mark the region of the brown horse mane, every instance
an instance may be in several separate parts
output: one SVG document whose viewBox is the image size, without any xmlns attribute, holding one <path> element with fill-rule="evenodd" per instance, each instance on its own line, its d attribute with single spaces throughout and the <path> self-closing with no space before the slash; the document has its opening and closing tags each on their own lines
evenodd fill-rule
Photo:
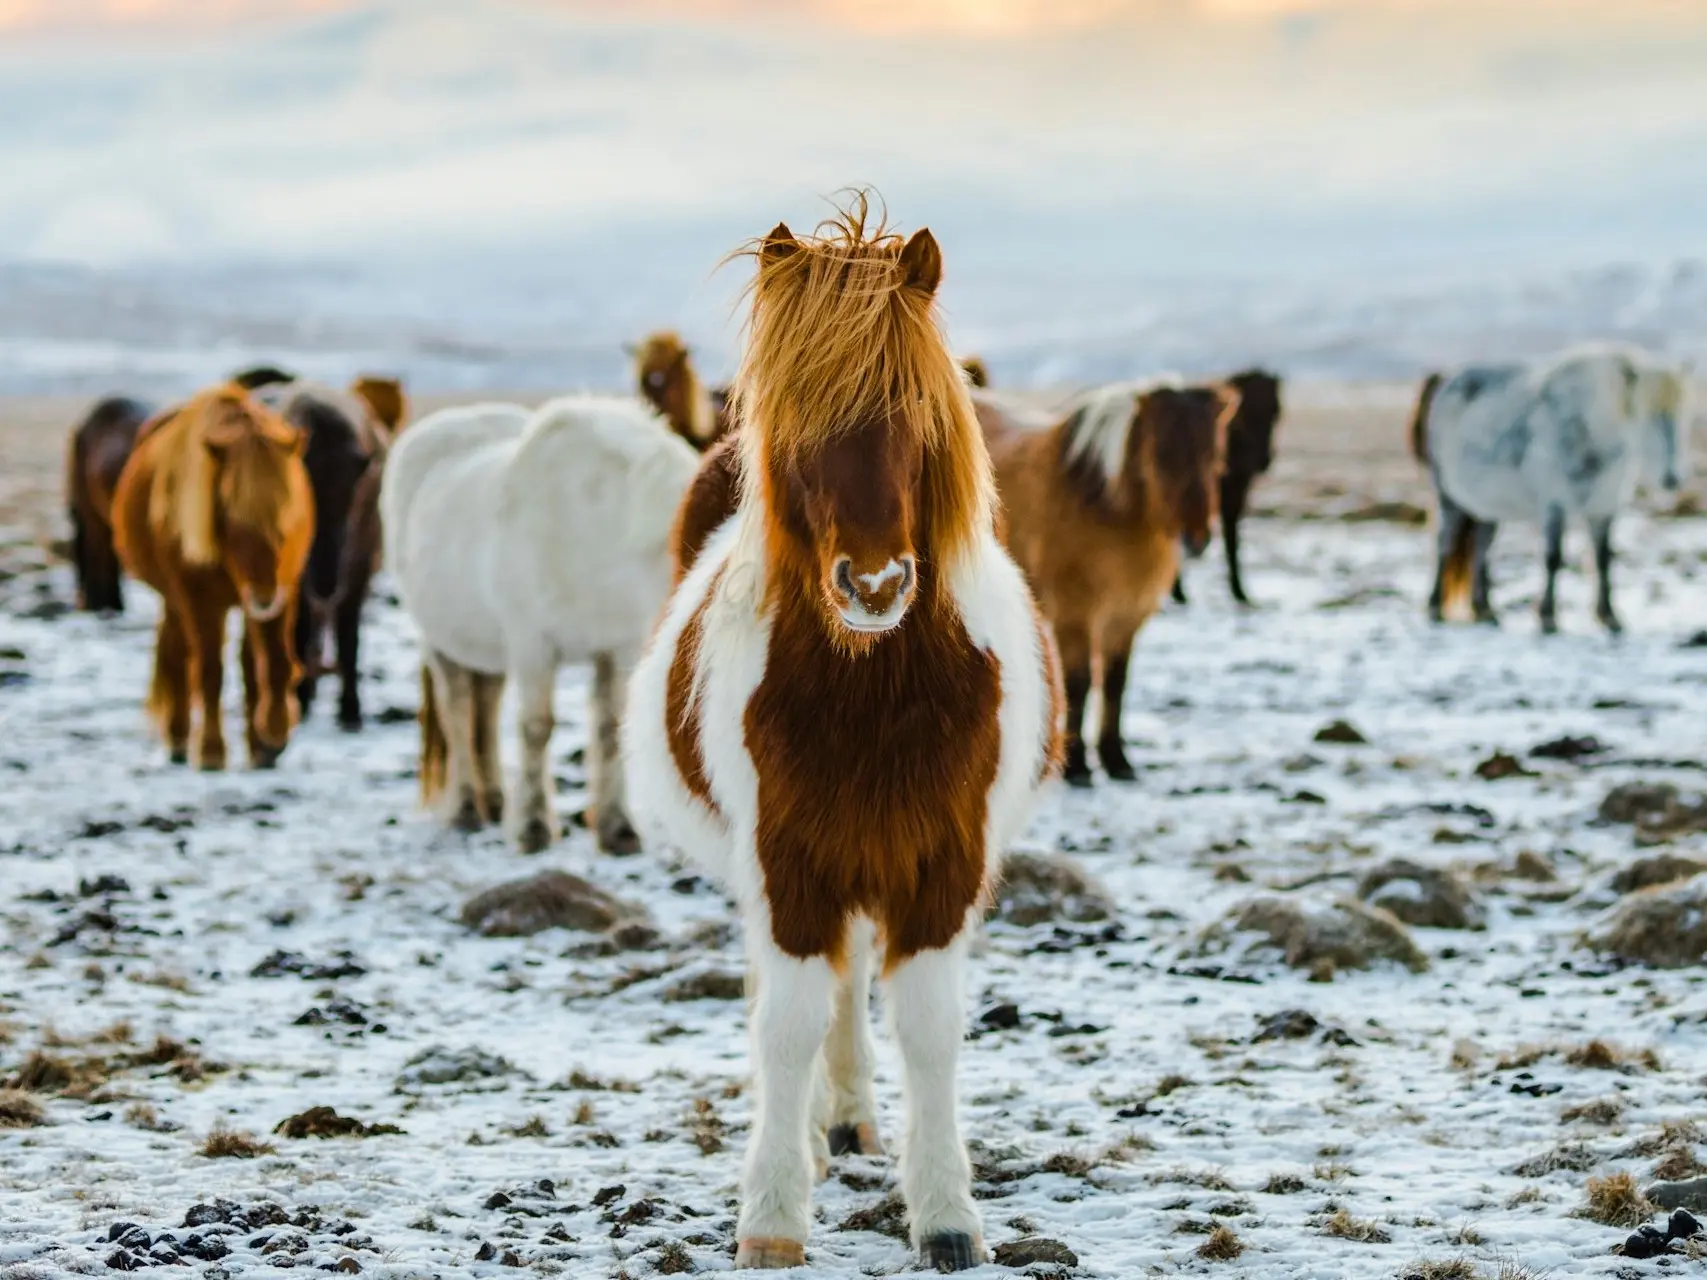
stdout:
<svg viewBox="0 0 1707 1280">
<path fill-rule="evenodd" d="M 149 496 L 148 521 L 157 538 L 176 542 L 186 563 L 209 566 L 220 560 L 219 516 L 279 536 L 298 518 L 297 504 L 307 501 L 306 488 L 285 463 L 304 446 L 301 434 L 233 382 L 199 393 L 175 411 L 156 420 L 149 430 L 158 461 Z"/>
<path fill-rule="evenodd" d="M 991 468 L 963 374 L 945 342 L 935 307 L 934 288 L 941 267 L 934 240 L 914 238 L 930 258 L 930 286 L 922 288 L 903 259 L 904 238 L 889 229 L 880 211 L 874 218 L 867 192 L 859 191 L 809 236 L 796 238 L 782 225 L 734 254 L 756 258 L 757 269 L 748 289 L 751 305 L 744 358 L 734 385 L 751 475 L 765 477 L 761 492 L 776 481 L 771 472 L 846 432 L 885 421 L 919 432 L 924 452 L 925 554 L 941 566 L 955 562 L 993 521 L 994 489 Z"/>
</svg>

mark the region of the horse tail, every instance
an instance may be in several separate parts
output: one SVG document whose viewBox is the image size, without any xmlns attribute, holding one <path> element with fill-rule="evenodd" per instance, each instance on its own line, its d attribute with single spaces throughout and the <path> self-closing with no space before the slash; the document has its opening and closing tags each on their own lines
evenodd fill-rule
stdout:
<svg viewBox="0 0 1707 1280">
<path fill-rule="evenodd" d="M 1441 570 L 1442 598 L 1442 612 L 1451 614 L 1460 601 L 1467 607 L 1471 596 L 1474 565 L 1474 550 L 1479 521 L 1466 517 L 1459 524 L 1456 535 Z"/>
<path fill-rule="evenodd" d="M 430 805 L 445 787 L 448 761 L 448 740 L 437 708 L 433 675 L 429 666 L 423 662 L 421 669 L 421 699 L 418 717 L 421 736 L 419 767 L 420 786 L 423 802 Z"/>
<path fill-rule="evenodd" d="M 1412 454 L 1418 462 L 1426 466 L 1429 462 L 1427 427 L 1429 412 L 1435 397 L 1444 380 L 1440 372 L 1431 372 L 1423 382 L 1409 425 L 1409 433 Z"/>
</svg>

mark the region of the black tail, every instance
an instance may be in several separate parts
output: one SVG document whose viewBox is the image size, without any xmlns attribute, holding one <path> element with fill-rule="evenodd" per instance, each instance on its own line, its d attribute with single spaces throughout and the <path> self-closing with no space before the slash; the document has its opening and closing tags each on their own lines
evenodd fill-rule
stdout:
<svg viewBox="0 0 1707 1280">
<path fill-rule="evenodd" d="M 1416 460 L 1426 466 L 1429 461 L 1427 434 L 1428 415 L 1434 399 L 1444 379 L 1442 374 L 1435 372 L 1429 374 L 1422 385 L 1409 427 L 1411 450 Z"/>
</svg>

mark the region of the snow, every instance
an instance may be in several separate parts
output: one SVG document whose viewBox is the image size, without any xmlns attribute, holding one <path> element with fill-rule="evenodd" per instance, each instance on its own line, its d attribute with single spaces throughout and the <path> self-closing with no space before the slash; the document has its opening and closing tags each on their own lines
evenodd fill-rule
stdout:
<svg viewBox="0 0 1707 1280">
<path fill-rule="evenodd" d="M 1496 558 L 1503 629 L 1431 628 L 1422 620 L 1426 533 L 1392 525 L 1254 518 L 1244 529 L 1255 612 L 1230 606 L 1214 559 L 1191 568 L 1192 605 L 1158 616 L 1140 638 L 1126 719 L 1140 783 L 1048 795 L 1024 846 L 1067 852 L 1114 894 L 1119 925 L 992 926 L 974 962 L 961 1082 L 965 1131 L 980 1163 L 1008 1170 L 981 1201 L 993 1245 L 1033 1232 L 1066 1242 L 1089 1277 L 1211 1272 L 1194 1225 L 1225 1220 L 1247 1247 L 1228 1273 L 1257 1277 L 1388 1277 L 1416 1258 L 1512 1259 L 1557 1276 L 1615 1274 L 1621 1232 L 1574 1216 L 1588 1175 L 1652 1165 L 1623 1151 L 1663 1122 L 1701 1114 L 1707 995 L 1702 971 L 1617 971 L 1576 946 L 1606 872 L 1632 857 L 1630 828 L 1595 825 L 1598 798 L 1620 780 L 1699 781 L 1707 650 L 1679 644 L 1707 620 L 1698 597 L 1707 521 L 1632 518 L 1621 527 L 1620 601 L 1630 634 L 1614 642 L 1591 628 L 1589 584 L 1573 571 L 1562 584 L 1563 636 L 1541 639 L 1530 615 L 1539 569 L 1534 537 L 1513 531 Z M 319 709 L 272 773 L 173 770 L 141 721 L 154 603 L 141 588 L 125 621 L 26 617 L 35 582 L 20 578 L 0 616 L 0 665 L 29 675 L 0 686 L 0 1075 L 50 1035 L 76 1042 L 125 1019 L 139 1047 L 166 1033 L 224 1068 L 186 1082 L 155 1065 L 115 1074 L 110 1102 L 45 1097 L 46 1126 L 0 1130 L 0 1276 L 103 1273 L 111 1223 L 176 1229 L 195 1203 L 274 1204 L 355 1229 L 266 1227 L 226 1235 L 231 1255 L 194 1273 L 265 1277 L 354 1257 L 368 1276 L 503 1275 L 506 1248 L 539 1274 L 648 1276 L 672 1239 L 705 1271 L 730 1267 L 734 1200 L 749 1111 L 742 1002 L 661 1000 L 681 976 L 741 969 L 728 903 L 660 849 L 613 861 L 579 829 L 541 858 L 441 829 L 416 806 L 413 724 L 379 712 L 413 708 L 418 680 L 412 630 L 381 587 L 366 640 L 368 730 L 341 736 Z M 1343 972 L 1326 984 L 1263 961 L 1212 977 L 1188 952 L 1198 931 L 1253 893 L 1401 855 L 1431 864 L 1509 862 L 1524 849 L 1553 861 L 1560 884 L 1490 883 L 1486 932 L 1415 931 L 1431 970 Z M 607 956 L 563 930 L 518 940 L 471 937 L 456 916 L 473 892 L 548 867 L 573 871 L 649 909 L 668 946 Z M 850 1157 L 817 1189 L 812 1275 L 892 1274 L 913 1265 L 901 1240 L 837 1225 L 882 1201 L 894 1173 L 889 1159 Z M 244 1161 L 197 1154 L 216 1123 L 264 1137 L 284 1118 L 321 1104 L 405 1135 L 272 1141 L 277 1151 Z M 1587 765 L 1528 758 L 1535 775 L 1482 783 L 1472 768 L 1490 752 L 1590 731 L 1612 749 Z M 1659 1054 L 1660 1069 L 1587 1070 L 1552 1055 L 1522 1069 L 1495 1065 L 1520 1045 L 1579 1045 L 1595 1037 Z M 580 803 L 585 681 L 578 671 L 561 684 L 553 755 L 564 809 Z M 324 979 L 248 976 L 279 949 L 335 965 L 345 951 L 364 974 Z M 1513 1166 L 1570 1139 L 1588 1143 L 1595 1169 L 1520 1177 Z M 1255 1041 L 1260 1018 L 1302 1008 L 1345 1036 Z M 460 1083 L 425 1083 L 469 1048 L 514 1066 Z M 1318 1225 L 1341 1206 L 1392 1238 L 1382 1245 L 1325 1236 Z M 878 1078 L 886 1137 L 900 1132 L 897 1062 L 884 1040 Z M 1613 1095 L 1625 1112 L 1611 1129 L 1560 1120 L 1565 1107 Z M 1343 716 L 1369 737 L 1365 747 L 1313 743 L 1314 730 Z M 296 1024 L 340 998 L 369 1023 Z M 120 927 L 55 936 L 104 902 Z M 1019 1027 L 980 1029 L 980 1011 L 1017 1003 Z M 131 888 L 80 898 L 78 885 L 106 874 Z M 1295 895 L 1325 901 L 1353 883 L 1330 878 Z M 574 1072 L 625 1083 L 625 1092 L 573 1087 Z M 406 1063 L 434 1049 L 436 1059 L 399 1089 Z M 1492 824 L 1427 807 L 1480 805 Z M 1264 1190 L 1274 1175 L 1296 1175 L 1301 1191 Z M 301 1236 L 302 1253 L 260 1250 Z"/>
</svg>

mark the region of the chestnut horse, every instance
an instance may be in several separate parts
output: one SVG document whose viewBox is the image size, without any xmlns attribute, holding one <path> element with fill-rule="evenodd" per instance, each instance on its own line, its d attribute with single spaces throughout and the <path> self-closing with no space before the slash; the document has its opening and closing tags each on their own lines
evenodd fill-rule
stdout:
<svg viewBox="0 0 1707 1280">
<path fill-rule="evenodd" d="M 697 450 L 706 451 L 733 428 L 734 422 L 728 388 L 705 388 L 693 366 L 690 348 L 673 331 L 660 331 L 649 336 L 638 346 L 624 347 L 635 363 L 638 394 L 666 420 L 674 431 Z"/>
<path fill-rule="evenodd" d="M 1228 422 L 1239 403 L 1237 393 L 1228 388 L 1127 384 L 1102 387 L 1083 397 L 1062 422 L 1045 431 L 1017 430 L 997 401 L 979 397 L 977 409 L 988 435 L 1006 519 L 1008 547 L 1022 566 L 1054 631 L 1064 672 L 1067 704 L 1066 780 L 1075 787 L 1092 785 L 1081 726 L 1095 666 L 1101 665 L 1103 706 L 1098 752 L 1110 778 L 1131 781 L 1136 775 L 1125 755 L 1119 723 L 1131 648 L 1137 632 L 1158 607 L 1178 573 L 1181 543 L 1195 557 L 1207 546 L 1215 518 Z"/>
<path fill-rule="evenodd" d="M 115 551 L 111 509 L 113 493 L 139 431 L 153 411 L 145 405 L 124 397 L 109 397 L 98 402 L 72 431 L 67 454 L 67 502 L 72 531 L 73 560 L 77 578 L 77 607 L 94 612 L 122 612 L 124 607 L 119 562 Z"/>
<path fill-rule="evenodd" d="M 304 570 L 315 525 L 313 498 L 302 456 L 303 435 L 234 383 L 204 391 L 148 424 L 123 472 L 112 503 L 117 552 L 127 571 L 159 592 L 163 600 L 148 707 L 160 726 L 174 764 L 187 761 L 193 700 L 201 707 L 200 768 L 217 771 L 227 763 L 220 704 L 227 614 L 236 606 L 245 615 L 241 650 L 249 756 L 255 767 L 271 767 L 285 748 L 297 712 L 291 690 L 298 670 L 291 635 L 297 581 Z"/>
<path fill-rule="evenodd" d="M 990 466 L 962 375 L 943 340 L 933 302 L 942 269 L 938 245 L 927 230 L 906 240 L 868 223 L 864 197 L 814 236 L 798 239 L 781 224 L 757 244 L 746 355 L 736 384 L 744 426 L 701 466 L 745 475 L 736 512 L 700 549 L 634 675 L 624 734 L 635 813 L 730 887 L 746 922 L 757 1111 L 742 1182 L 737 1267 L 803 1266 L 811 1213 L 811 1183 L 832 1154 L 878 1150 L 868 998 L 876 946 L 902 1056 L 908 1117 L 899 1163 L 912 1240 L 930 1267 L 965 1270 L 986 1257 L 954 1093 L 966 951 L 1004 847 L 1019 831 L 1057 752 L 1058 686 L 1046 632 L 1019 571 L 995 538 Z M 686 501 L 716 503 L 725 486 L 693 486 Z"/>
<path fill-rule="evenodd" d="M 1230 592 L 1237 603 L 1250 604 L 1242 582 L 1239 559 L 1239 528 L 1251 489 L 1257 478 L 1268 471 L 1273 462 L 1273 434 L 1281 413 L 1281 378 L 1264 370 L 1250 369 L 1232 375 L 1225 381 L 1239 394 L 1239 404 L 1229 424 L 1225 468 L 1219 484 L 1220 521 L 1225 551 Z M 1181 574 L 1174 580 L 1173 599 L 1180 604 L 1187 603 Z"/>
</svg>

